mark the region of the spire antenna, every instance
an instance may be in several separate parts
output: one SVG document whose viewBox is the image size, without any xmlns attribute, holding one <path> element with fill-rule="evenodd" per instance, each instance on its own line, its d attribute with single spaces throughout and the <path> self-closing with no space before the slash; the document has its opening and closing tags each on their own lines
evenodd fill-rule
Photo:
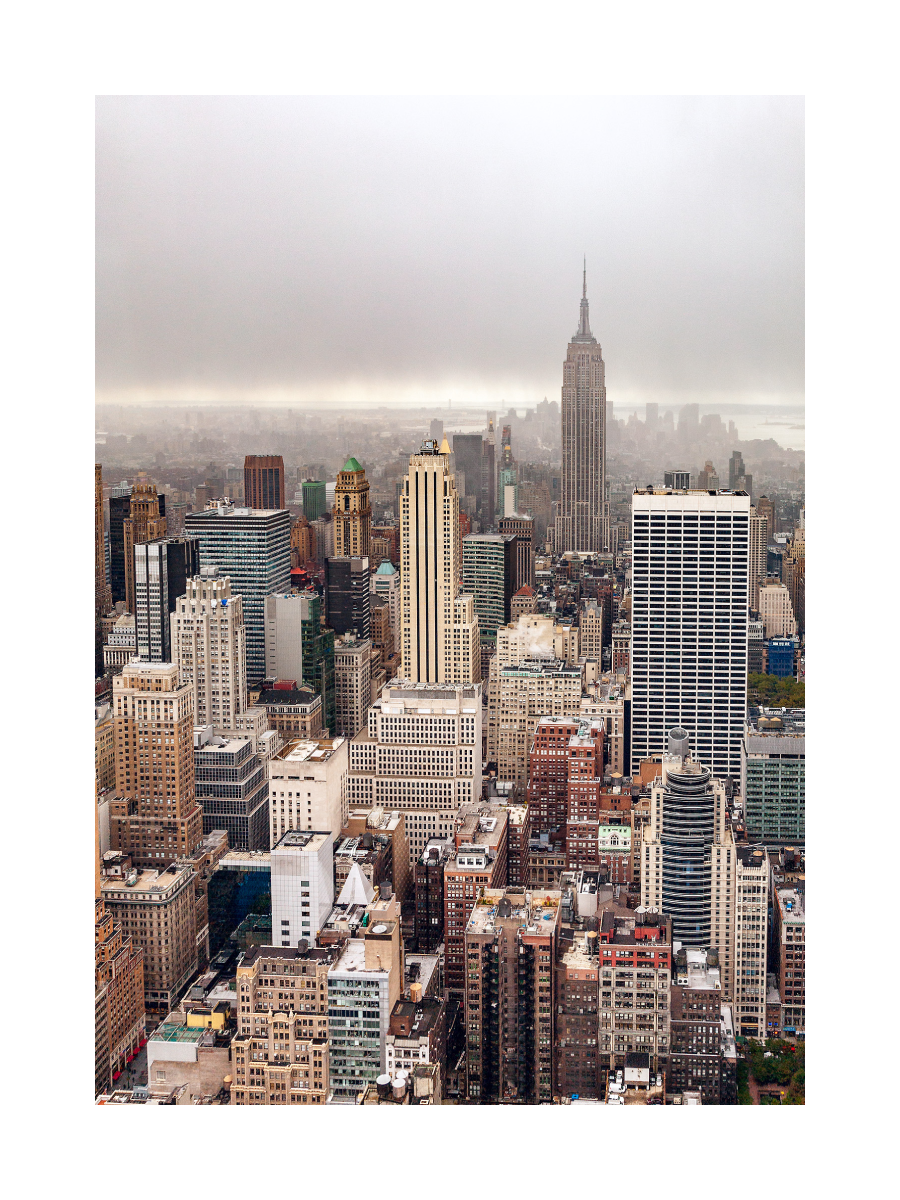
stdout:
<svg viewBox="0 0 900 1200">
<path fill-rule="evenodd" d="M 583 299 L 586 299 L 586 254 L 584 258 L 583 283 Z"/>
</svg>

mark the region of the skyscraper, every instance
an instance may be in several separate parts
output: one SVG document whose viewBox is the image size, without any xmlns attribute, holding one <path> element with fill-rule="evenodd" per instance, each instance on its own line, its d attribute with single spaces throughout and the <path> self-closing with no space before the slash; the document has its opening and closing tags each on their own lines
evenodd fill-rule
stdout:
<svg viewBox="0 0 900 1200">
<path fill-rule="evenodd" d="M 129 517 L 131 489 L 127 483 L 111 486 L 109 500 L 109 579 L 111 591 L 112 604 L 125 600 L 124 521 Z"/>
<path fill-rule="evenodd" d="M 689 731 L 696 756 L 717 778 L 739 777 L 741 742 L 746 714 L 750 498 L 746 495 L 692 490 L 637 489 L 632 496 L 633 589 L 632 594 L 632 696 L 631 769 L 637 773 L 641 759 L 665 752 L 668 730 L 677 726 Z"/>
<path fill-rule="evenodd" d="M 219 576 L 212 568 L 204 568 L 200 574 L 187 580 L 184 591 L 177 600 L 171 618 L 172 661 L 178 665 L 181 680 L 192 688 L 195 724 L 199 726 L 210 724 L 233 730 L 246 708 L 246 654 L 242 596 L 232 594 L 231 580 L 226 576 Z"/>
<path fill-rule="evenodd" d="M 103 506 L 102 471 L 101 464 L 95 464 L 95 614 L 101 616 L 108 612 L 112 606 L 110 587 L 106 567 L 105 537 Z"/>
<path fill-rule="evenodd" d="M 759 593 L 760 585 L 767 577 L 768 520 L 766 515 L 760 514 L 756 507 L 751 507 L 749 526 L 750 554 L 750 596 L 749 601 L 750 607 L 754 612 L 759 612 Z"/>
<path fill-rule="evenodd" d="M 326 490 L 326 484 L 324 480 L 304 480 L 301 485 L 304 515 L 311 524 L 325 513 L 327 507 Z"/>
<path fill-rule="evenodd" d="M 463 588 L 474 597 L 482 645 L 492 653 L 495 647 L 497 628 L 511 621 L 511 600 L 517 589 L 517 537 L 512 534 L 471 534 L 462 539 L 462 554 Z"/>
<path fill-rule="evenodd" d="M 125 570 L 125 593 L 126 611 L 135 613 L 134 547 L 144 542 L 164 537 L 168 531 L 164 510 L 160 505 L 155 484 L 141 482 L 133 485 L 131 494 L 129 515 L 123 522 L 123 539 Z"/>
<path fill-rule="evenodd" d="M 355 458 L 350 457 L 338 475 L 335 491 L 335 502 L 333 510 L 334 528 L 334 555 L 338 557 L 368 557 L 371 552 L 371 520 L 372 512 L 369 497 L 369 484 L 364 470 Z"/>
<path fill-rule="evenodd" d="M 326 625 L 337 634 L 353 633 L 362 640 L 370 637 L 370 578 L 368 557 L 330 557 L 325 560 L 325 583 Z"/>
<path fill-rule="evenodd" d="M 174 612 L 177 599 L 185 593 L 187 581 L 199 572 L 199 553 L 196 539 L 167 537 L 139 544 L 134 547 L 136 653 L 144 661 L 173 662 L 170 623 L 170 615 Z"/>
<path fill-rule="evenodd" d="M 461 562 L 459 504 L 454 477 L 449 468 L 450 448 L 445 438 L 440 447 L 432 440 L 425 441 L 420 452 L 410 457 L 409 473 L 403 481 L 401 497 L 401 647 L 404 677 L 412 682 L 471 683 L 480 680 L 479 629 L 472 596 L 460 594 Z"/>
<path fill-rule="evenodd" d="M 264 605 L 266 596 L 290 591 L 290 513 L 286 510 L 260 510 L 223 503 L 196 513 L 188 513 L 185 518 L 185 533 L 199 539 L 200 567 L 218 567 L 220 575 L 230 577 L 232 594 L 242 596 L 246 643 L 247 680 L 251 683 L 264 679 L 266 674 Z"/>
<path fill-rule="evenodd" d="M 196 800 L 193 752 L 194 705 L 191 685 L 180 682 L 177 665 L 164 663 L 130 663 L 113 679 L 113 702 L 116 748 L 116 799 L 110 802 L 111 848 L 131 855 L 135 868 L 163 868 L 177 859 L 193 855 L 202 840 L 202 811 Z"/>
<path fill-rule="evenodd" d="M 285 499 L 284 464 L 282 455 L 246 455 L 244 467 L 244 502 L 248 507 L 260 509 L 285 509 Z"/>
<path fill-rule="evenodd" d="M 605 513 L 606 407 L 605 367 L 600 346 L 590 330 L 585 270 L 578 330 L 568 345 L 562 390 L 561 418 L 562 440 L 562 475 L 553 546 L 558 554 L 567 551 L 603 551 L 607 540 Z"/>
<path fill-rule="evenodd" d="M 460 491 L 460 496 L 469 496 L 475 499 L 476 513 L 480 512 L 482 505 L 481 499 L 482 485 L 482 434 L 458 434 L 453 434 L 453 452 L 455 460 L 456 476 Z"/>
</svg>

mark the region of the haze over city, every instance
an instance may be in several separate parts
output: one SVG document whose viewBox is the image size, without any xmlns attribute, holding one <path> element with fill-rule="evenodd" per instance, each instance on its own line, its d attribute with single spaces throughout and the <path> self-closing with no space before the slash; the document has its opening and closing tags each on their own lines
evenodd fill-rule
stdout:
<svg viewBox="0 0 900 1200">
<path fill-rule="evenodd" d="M 502 98 L 168 97 L 101 97 L 97 103 L 97 382 L 99 404 L 278 404 L 296 408 L 348 407 L 481 408 L 503 411 L 559 398 L 560 351 L 574 330 L 585 255 L 593 325 L 608 365 L 608 399 L 619 413 L 652 401 L 662 409 L 694 402 L 729 419 L 726 405 L 788 407 L 795 427 L 803 400 L 803 102 L 797 97 Z M 803 446 L 797 429 L 781 445 Z"/>
</svg>

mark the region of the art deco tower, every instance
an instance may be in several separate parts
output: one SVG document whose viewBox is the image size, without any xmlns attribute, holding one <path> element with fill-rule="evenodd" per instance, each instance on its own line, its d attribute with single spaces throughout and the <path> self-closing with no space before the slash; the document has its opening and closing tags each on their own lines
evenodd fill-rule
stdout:
<svg viewBox="0 0 900 1200">
<path fill-rule="evenodd" d="M 371 507 L 369 499 L 369 484 L 364 470 L 355 458 L 350 457 L 337 477 L 333 514 L 335 543 L 334 548 L 334 557 L 366 557 L 370 556 L 371 530 Z"/>
<path fill-rule="evenodd" d="M 561 402 L 562 464 L 560 500 L 558 504 L 553 548 L 559 553 L 567 551 L 602 551 L 607 543 L 605 501 L 606 411 L 605 367 L 600 346 L 590 329 L 585 269 L 578 330 L 568 345 Z"/>
<path fill-rule="evenodd" d="M 425 440 L 420 452 L 411 456 L 408 475 L 403 480 L 400 500 L 401 524 L 401 640 L 403 677 L 413 682 L 472 683 L 480 680 L 480 645 L 478 620 L 474 611 L 474 596 L 460 594 L 461 550 L 458 492 L 449 464 L 451 450 L 445 437 L 439 448 L 434 440 Z"/>
<path fill-rule="evenodd" d="M 125 593 L 126 610 L 130 613 L 135 613 L 135 584 L 134 547 L 139 544 L 167 536 L 167 521 L 165 515 L 161 515 L 156 485 L 144 482 L 136 482 L 132 488 L 130 503 L 130 516 L 123 521 L 125 573 Z"/>
</svg>

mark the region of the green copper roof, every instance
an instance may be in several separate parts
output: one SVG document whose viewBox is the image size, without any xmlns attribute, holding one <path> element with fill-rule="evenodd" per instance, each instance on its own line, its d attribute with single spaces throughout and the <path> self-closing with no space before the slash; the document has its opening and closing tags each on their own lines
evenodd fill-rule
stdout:
<svg viewBox="0 0 900 1200">
<path fill-rule="evenodd" d="M 355 458 L 351 456 L 344 465 L 343 471 L 359 471 L 363 469 Z"/>
<path fill-rule="evenodd" d="M 376 574 L 385 575 L 391 575 L 396 574 L 396 570 L 390 562 L 384 561 L 379 566 L 376 571 Z"/>
</svg>

